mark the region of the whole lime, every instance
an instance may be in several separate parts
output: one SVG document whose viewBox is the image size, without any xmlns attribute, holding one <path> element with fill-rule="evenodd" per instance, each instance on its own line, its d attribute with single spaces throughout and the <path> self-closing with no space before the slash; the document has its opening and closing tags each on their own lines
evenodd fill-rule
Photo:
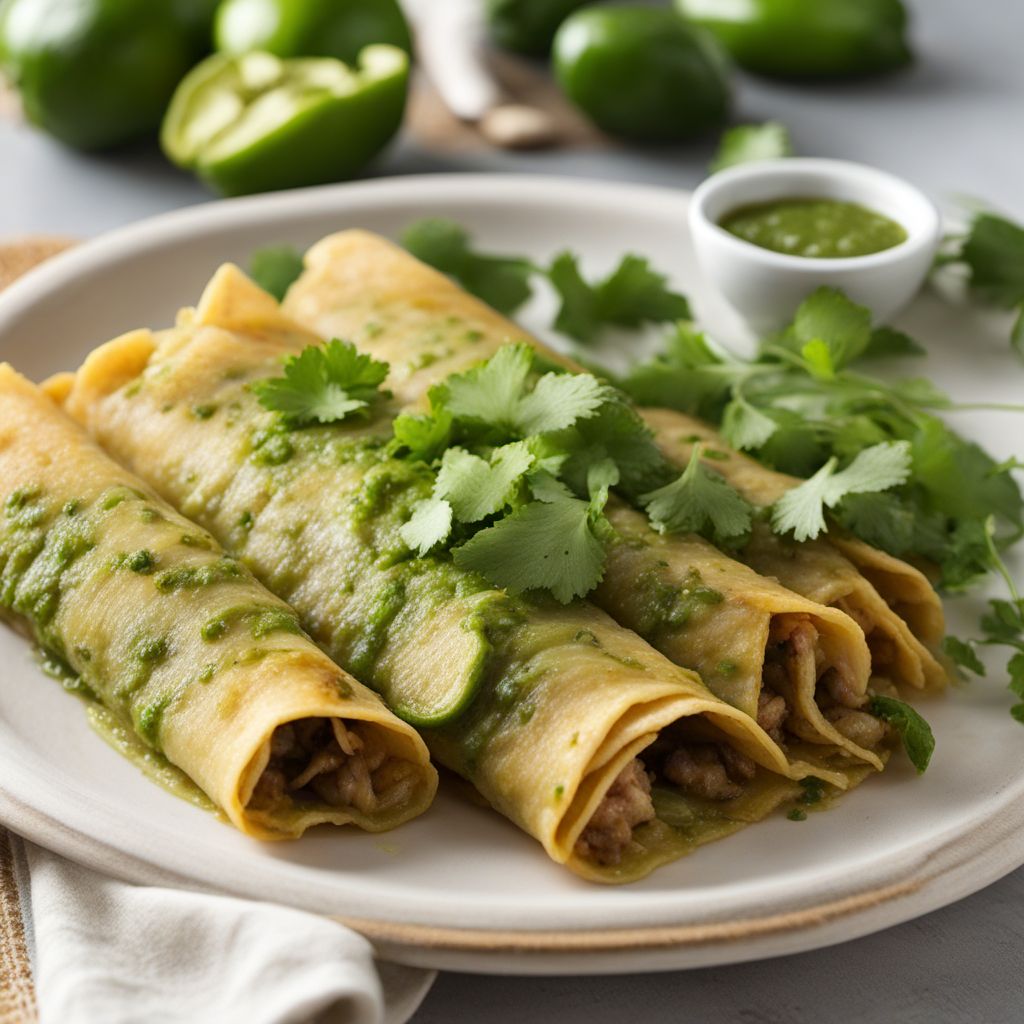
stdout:
<svg viewBox="0 0 1024 1024">
<path fill-rule="evenodd" d="M 19 91 L 27 118 L 68 145 L 87 150 L 110 148 L 155 133 L 175 87 L 199 54 L 203 6 L 202 0 L 8 0 L 0 9 L 0 60 Z"/>
<path fill-rule="evenodd" d="M 608 133 L 637 141 L 666 142 L 685 140 L 719 125 L 727 118 L 731 99 L 727 62 L 711 36 L 686 22 L 670 9 L 647 7 L 594 7 L 575 12 L 559 27 L 553 46 L 555 73 L 565 93 L 592 121 Z"/>
</svg>

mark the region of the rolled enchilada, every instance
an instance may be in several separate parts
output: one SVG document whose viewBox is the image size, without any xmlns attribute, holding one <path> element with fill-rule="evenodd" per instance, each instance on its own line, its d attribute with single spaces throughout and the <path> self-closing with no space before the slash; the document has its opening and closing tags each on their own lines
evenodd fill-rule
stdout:
<svg viewBox="0 0 1024 1024">
<path fill-rule="evenodd" d="M 742 556 L 759 573 L 770 575 L 819 602 L 842 609 L 858 621 L 865 631 L 877 672 L 917 688 L 945 686 L 949 676 L 936 655 L 944 634 L 944 615 L 938 594 L 920 570 L 837 529 L 818 539 L 799 543 L 777 535 L 761 524 Z M 708 468 L 723 475 L 752 505 L 768 506 L 803 481 L 774 471 L 731 449 L 708 424 L 672 410 L 648 409 L 642 412 L 664 453 L 684 465 L 697 441 L 706 443 L 715 457 L 704 460 Z"/>
<path fill-rule="evenodd" d="M 344 673 L 301 632 L 295 613 L 261 586 L 205 532 L 180 516 L 140 481 L 114 463 L 35 386 L 2 363 L 0 370 L 0 603 L 6 616 L 32 635 L 49 658 L 77 680 L 75 686 L 106 709 L 122 749 L 134 750 L 152 765 L 162 757 L 185 774 L 241 831 L 258 838 L 292 838 L 316 823 L 354 824 L 374 832 L 393 827 L 425 810 L 434 795 L 437 777 L 420 737 L 384 707 L 378 696 Z"/>
<path fill-rule="evenodd" d="M 383 407 L 363 421 L 287 431 L 259 405 L 248 384 L 279 372 L 281 356 L 318 340 L 283 317 L 274 302 L 229 266 L 218 273 L 195 311 L 185 311 L 176 330 L 134 332 L 97 349 L 76 374 L 51 381 L 51 390 L 107 449 L 208 530 L 299 612 L 304 626 L 335 660 L 384 695 L 391 708 L 418 726 L 438 760 L 470 780 L 491 804 L 543 844 L 550 857 L 591 879 L 624 882 L 761 817 L 801 792 L 798 773 L 754 719 L 715 697 L 694 674 L 672 663 L 631 631 L 585 601 L 562 607 L 550 599 L 514 598 L 440 556 L 415 557 L 400 540 L 398 529 L 432 485 L 427 467 L 390 458 L 391 409 Z"/>
<path fill-rule="evenodd" d="M 620 538 L 611 544 L 604 581 L 590 597 L 619 622 L 635 630 L 675 662 L 697 671 L 714 693 L 754 717 L 787 747 L 792 760 L 841 769 L 846 753 L 880 768 L 884 727 L 862 709 L 872 667 L 862 629 L 841 608 L 816 600 L 816 580 L 808 590 L 761 576 L 698 537 L 659 536 L 649 528 L 643 516 L 615 500 L 606 511 Z M 430 386 L 490 356 L 505 342 L 526 340 L 549 359 L 571 369 L 577 368 L 441 275 L 379 237 L 362 231 L 346 231 L 322 240 L 306 254 L 306 270 L 286 295 L 285 310 L 322 332 L 352 339 L 361 349 L 391 364 L 390 385 L 401 404 L 422 403 Z M 880 599 L 873 610 L 894 618 Z"/>
</svg>

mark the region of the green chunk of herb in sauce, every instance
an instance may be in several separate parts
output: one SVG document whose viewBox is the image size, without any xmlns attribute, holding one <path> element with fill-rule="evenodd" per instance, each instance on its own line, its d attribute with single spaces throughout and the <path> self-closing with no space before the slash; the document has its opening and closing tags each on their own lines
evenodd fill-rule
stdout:
<svg viewBox="0 0 1024 1024">
<path fill-rule="evenodd" d="M 241 579 L 244 571 L 239 563 L 226 557 L 215 562 L 194 566 L 181 566 L 161 573 L 155 577 L 154 582 L 157 589 L 162 593 L 169 593 L 181 590 L 193 590 L 223 582 Z"/>
<path fill-rule="evenodd" d="M 791 198 L 743 206 L 726 215 L 720 222 L 722 228 L 747 242 L 775 252 L 808 258 L 841 258 L 867 255 L 891 248 L 907 240 L 906 230 L 892 219 L 858 204 L 833 199 Z"/>
<path fill-rule="evenodd" d="M 116 569 L 123 568 L 141 574 L 151 574 L 157 563 L 157 557 L 147 549 L 141 549 L 128 553 L 122 553 L 114 558 L 112 567 Z"/>
<path fill-rule="evenodd" d="M 209 620 L 201 628 L 202 639 L 208 642 L 216 641 L 225 636 L 232 626 L 237 623 L 247 623 L 251 637 L 255 640 L 260 640 L 276 632 L 299 634 L 301 630 L 298 620 L 294 613 L 286 609 L 256 605 L 238 605 L 225 610 Z"/>
</svg>

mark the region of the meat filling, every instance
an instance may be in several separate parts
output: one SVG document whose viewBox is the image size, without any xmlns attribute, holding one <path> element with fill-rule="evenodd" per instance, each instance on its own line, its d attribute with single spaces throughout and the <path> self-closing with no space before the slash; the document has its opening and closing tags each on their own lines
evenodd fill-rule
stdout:
<svg viewBox="0 0 1024 1024">
<path fill-rule="evenodd" d="M 787 681 L 798 689 L 813 689 L 816 703 L 824 716 L 844 737 L 868 750 L 878 746 L 886 736 L 887 728 L 883 722 L 862 709 L 868 698 L 856 688 L 852 679 L 841 665 L 831 665 L 821 672 L 823 659 L 817 632 L 810 621 L 793 616 L 777 619 L 772 628 L 772 640 L 776 643 L 765 666 L 764 679 L 766 684 L 773 682 L 780 687 Z M 819 731 L 800 715 L 790 715 L 787 729 L 798 737 L 813 742 L 822 742 Z M 758 719 L 761 724 L 762 706 L 759 701 Z"/>
<path fill-rule="evenodd" d="M 644 754 L 646 763 L 634 758 L 620 773 L 595 811 L 575 846 L 576 855 L 604 865 L 618 865 L 631 843 L 635 827 L 656 817 L 651 795 L 651 778 L 657 776 L 672 784 L 684 795 L 715 801 L 726 801 L 742 795 L 745 785 L 756 776 L 757 767 L 754 761 L 727 743 L 695 741 L 668 729 Z"/>
<path fill-rule="evenodd" d="M 789 708 L 784 698 L 773 690 L 763 685 L 758 697 L 758 705 L 756 719 L 759 726 L 777 743 L 782 743 L 784 738 L 783 728 L 789 715 Z"/>
<path fill-rule="evenodd" d="M 693 743 L 677 747 L 662 762 L 662 773 L 667 780 L 679 788 L 684 794 L 715 801 L 732 800 L 743 793 L 743 784 L 750 781 L 756 773 L 756 764 L 748 757 L 727 744 L 717 743 Z"/>
<path fill-rule="evenodd" d="M 386 749 L 372 731 L 363 731 L 357 726 L 326 718 L 307 718 L 278 726 L 271 739 L 270 760 L 255 787 L 248 806 L 257 810 L 271 810 L 289 801 L 298 803 L 319 802 L 334 807 L 352 807 L 363 813 L 370 813 L 404 798 L 413 784 L 412 767 L 405 762 L 389 757 Z"/>
<path fill-rule="evenodd" d="M 655 813 L 651 797 L 651 779 L 640 759 L 633 759 L 624 767 L 606 793 L 575 845 L 575 853 L 582 858 L 593 860 L 602 865 L 614 865 L 620 862 L 623 854 L 630 844 L 635 827 L 654 818 Z"/>
</svg>

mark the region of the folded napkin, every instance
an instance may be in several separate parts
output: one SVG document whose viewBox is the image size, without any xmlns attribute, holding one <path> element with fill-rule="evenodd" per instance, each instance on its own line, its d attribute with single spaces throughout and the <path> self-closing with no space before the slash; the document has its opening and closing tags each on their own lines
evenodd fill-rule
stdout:
<svg viewBox="0 0 1024 1024">
<path fill-rule="evenodd" d="M 433 982 L 434 972 L 374 962 L 371 944 L 354 932 L 323 917 L 289 908 L 237 898 L 119 882 L 72 863 L 33 844 L 11 837 L 15 874 L 21 894 L 26 937 L 32 956 L 40 1024 L 237 1024 L 405 1024 Z"/>
</svg>

